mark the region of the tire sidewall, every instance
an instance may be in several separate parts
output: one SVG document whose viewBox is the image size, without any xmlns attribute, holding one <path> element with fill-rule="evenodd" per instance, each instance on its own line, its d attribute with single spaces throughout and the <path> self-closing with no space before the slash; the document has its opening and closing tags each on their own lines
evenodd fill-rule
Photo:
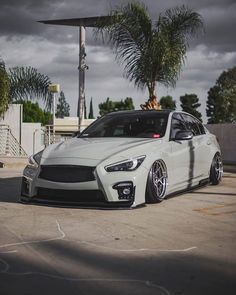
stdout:
<svg viewBox="0 0 236 295">
<path fill-rule="evenodd" d="M 217 176 L 216 171 L 217 160 L 216 162 L 216 160 L 217 156 L 218 158 L 219 156 L 222 163 L 222 158 L 220 154 L 221 153 L 217 153 L 214 157 L 212 161 L 211 167 L 210 170 L 210 182 L 214 185 L 216 185 L 220 183 L 222 178 L 222 174 L 219 179 Z"/>
<path fill-rule="evenodd" d="M 146 191 L 146 202 L 149 203 L 156 203 L 161 202 L 164 200 L 166 193 L 166 188 L 167 184 L 165 186 L 165 190 L 163 196 L 161 197 L 158 196 L 156 192 L 156 190 L 153 183 L 153 167 L 158 161 L 162 163 L 161 164 L 165 169 L 166 175 L 167 173 L 167 169 L 165 163 L 161 160 L 156 160 L 152 165 L 149 171 L 148 175 Z M 166 183 L 167 183 L 167 179 L 166 178 Z"/>
</svg>

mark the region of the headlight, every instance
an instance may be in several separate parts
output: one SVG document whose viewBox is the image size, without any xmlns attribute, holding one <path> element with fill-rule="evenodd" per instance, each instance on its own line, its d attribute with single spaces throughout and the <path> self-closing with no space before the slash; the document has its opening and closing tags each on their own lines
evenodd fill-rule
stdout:
<svg viewBox="0 0 236 295">
<path fill-rule="evenodd" d="M 146 156 L 141 156 L 131 159 L 116 163 L 106 166 L 105 169 L 108 172 L 125 171 L 133 171 L 137 169 L 142 163 L 144 160 Z"/>
<path fill-rule="evenodd" d="M 38 166 L 39 166 L 43 151 L 43 150 L 39 152 L 34 155 L 30 156 L 29 161 L 29 166 L 33 168 L 38 168 Z"/>
</svg>

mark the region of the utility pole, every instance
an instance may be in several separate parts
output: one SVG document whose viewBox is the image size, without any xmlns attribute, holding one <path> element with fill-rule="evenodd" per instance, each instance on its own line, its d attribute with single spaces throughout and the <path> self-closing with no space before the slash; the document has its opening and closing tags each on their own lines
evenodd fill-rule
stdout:
<svg viewBox="0 0 236 295">
<path fill-rule="evenodd" d="M 52 93 L 53 97 L 53 143 L 55 143 L 55 120 L 56 98 L 56 93 L 59 93 L 60 91 L 60 85 L 58 84 L 50 84 L 48 88 L 50 93 Z M 50 134 L 50 130 L 49 128 L 49 132 Z M 50 145 L 50 142 L 49 143 Z"/>
<path fill-rule="evenodd" d="M 85 48 L 85 28 L 82 24 L 79 28 L 79 76 L 79 97 L 78 102 L 77 115 L 79 119 L 78 122 L 79 126 L 78 127 L 79 131 L 82 131 L 82 123 L 84 118 L 84 114 L 85 110 L 84 111 L 85 101 L 85 70 L 89 68 L 88 67 L 85 62 L 86 55 Z"/>
<path fill-rule="evenodd" d="M 79 74 L 79 96 L 77 112 L 79 126 L 78 127 L 79 131 L 81 131 L 82 123 L 84 117 L 85 95 L 85 70 L 89 68 L 88 67 L 85 62 L 86 53 L 85 52 L 85 27 L 94 28 L 98 27 L 99 22 L 102 21 L 109 22 L 112 18 L 112 16 L 97 16 L 93 17 L 79 18 L 68 19 L 44 20 L 38 22 L 51 25 L 59 25 L 79 27 L 79 68 L 78 66 Z"/>
</svg>

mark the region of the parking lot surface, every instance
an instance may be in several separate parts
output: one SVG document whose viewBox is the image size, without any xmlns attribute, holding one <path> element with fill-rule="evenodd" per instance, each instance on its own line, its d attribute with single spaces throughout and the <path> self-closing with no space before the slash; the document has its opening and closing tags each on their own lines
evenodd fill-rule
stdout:
<svg viewBox="0 0 236 295">
<path fill-rule="evenodd" d="M 170 198 L 159 204 L 151 204 L 137 209 L 127 210 L 68 208 L 22 204 L 18 202 L 22 170 L 17 170 L 2 168 L 0 172 L 0 295 L 29 294 L 68 294 L 72 295 L 115 294 L 130 295 L 153 294 L 158 295 L 175 294 L 198 295 L 236 294 L 236 173 L 225 173 L 222 183 L 217 186 L 209 185 L 199 189 Z"/>
</svg>

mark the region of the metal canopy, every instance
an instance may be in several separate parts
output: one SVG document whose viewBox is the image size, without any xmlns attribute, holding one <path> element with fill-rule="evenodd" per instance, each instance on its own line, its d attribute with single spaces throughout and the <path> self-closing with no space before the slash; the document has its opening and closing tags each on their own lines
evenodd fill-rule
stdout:
<svg viewBox="0 0 236 295">
<path fill-rule="evenodd" d="M 85 27 L 97 27 L 99 21 L 108 23 L 110 19 L 111 21 L 112 16 L 99 16 L 95 17 L 77 18 L 67 19 L 47 20 L 37 21 L 40 23 L 52 25 L 76 26 L 79 27 L 79 68 L 78 66 L 79 74 L 79 97 L 78 102 L 77 115 L 79 119 L 79 131 L 81 131 L 82 123 L 82 122 L 84 118 L 85 98 L 85 70 L 88 69 L 88 68 L 85 62 L 86 53 L 85 50 Z"/>
<path fill-rule="evenodd" d="M 51 20 L 47 20 L 37 21 L 40 23 L 55 25 L 74 26 L 94 27 L 96 27 L 99 20 L 100 21 L 109 21 L 110 18 L 111 20 L 111 16 L 98 16 L 94 17 L 77 18 L 67 19 L 61 19 Z"/>
</svg>

